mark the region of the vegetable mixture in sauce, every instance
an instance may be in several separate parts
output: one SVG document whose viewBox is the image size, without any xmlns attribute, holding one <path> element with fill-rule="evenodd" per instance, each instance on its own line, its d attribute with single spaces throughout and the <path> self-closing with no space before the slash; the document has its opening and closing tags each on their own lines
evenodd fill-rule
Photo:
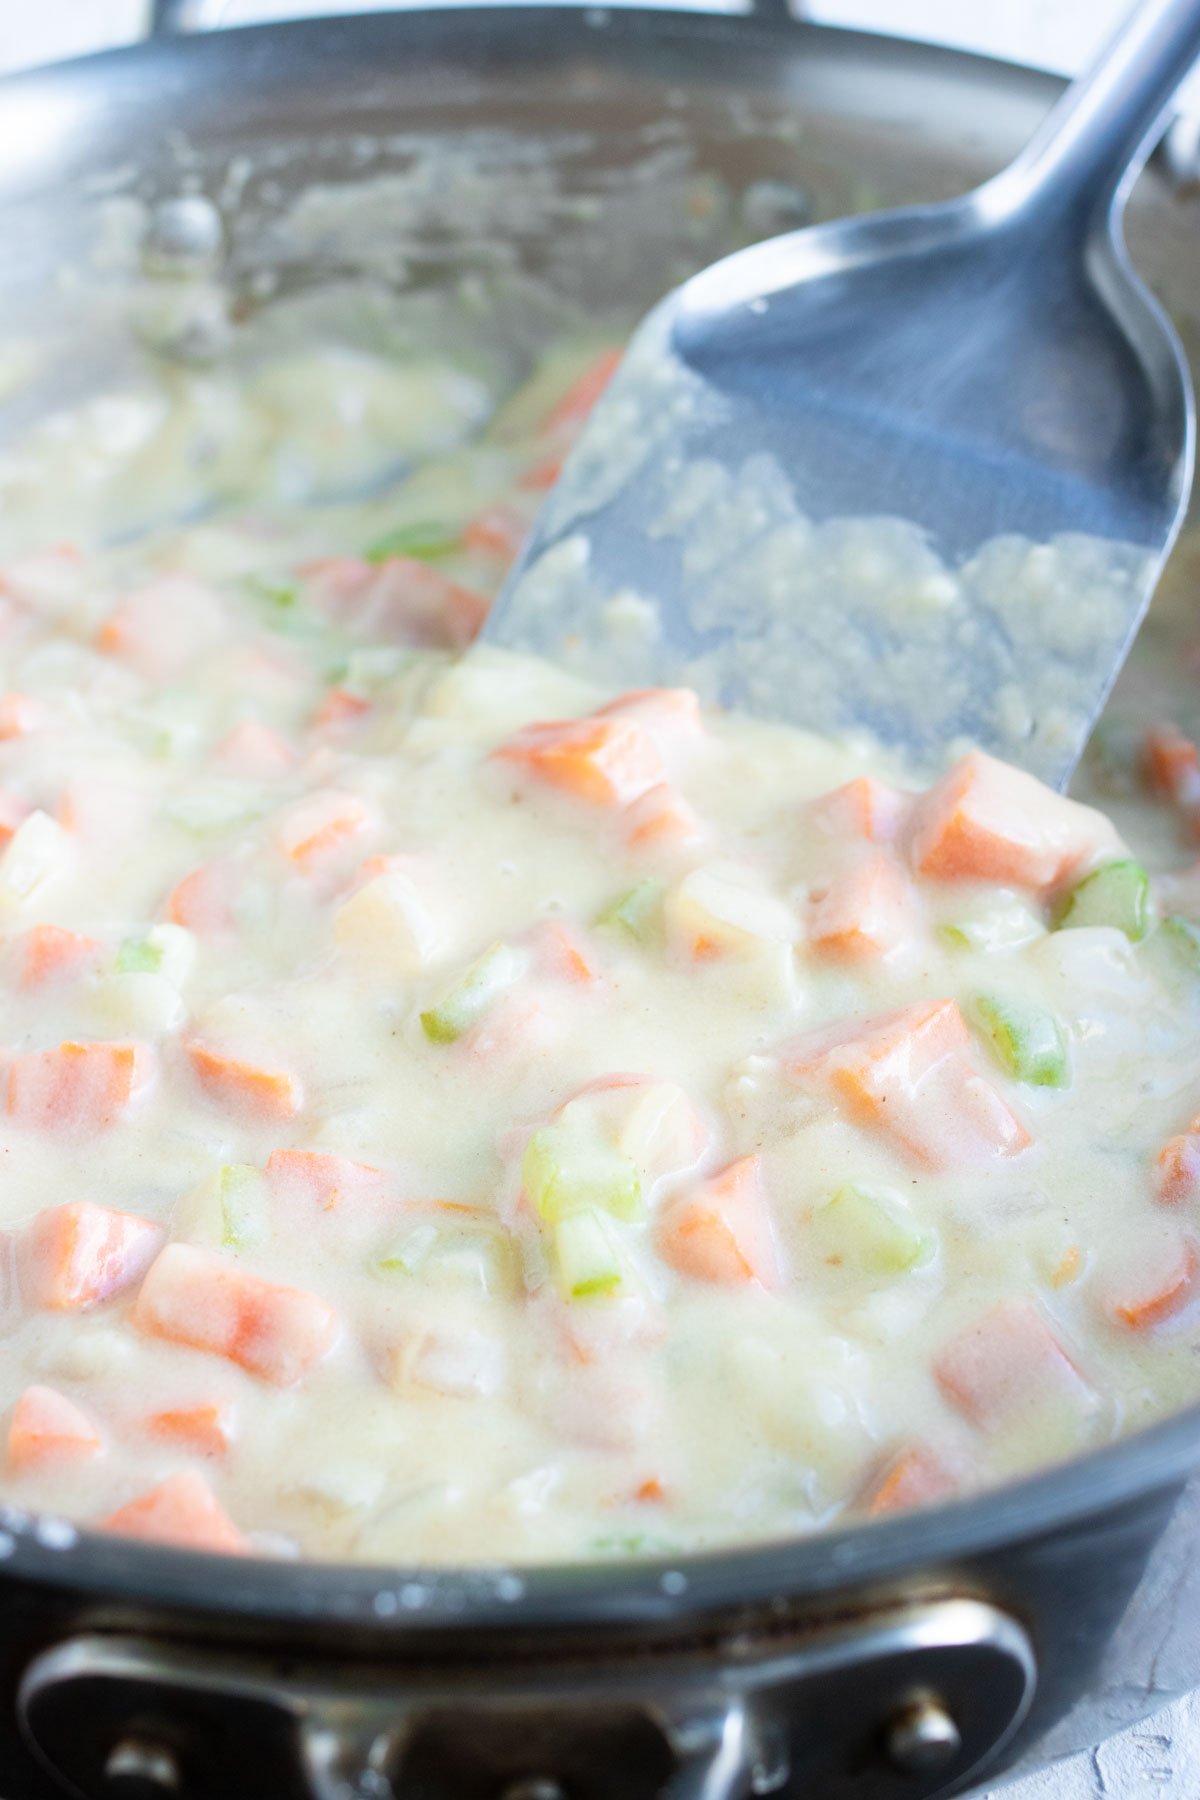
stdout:
<svg viewBox="0 0 1200 1800">
<path fill-rule="evenodd" d="M 919 792 L 865 749 L 702 709 L 688 690 L 602 693 L 542 662 L 467 645 L 616 355 L 566 348 L 467 451 L 455 449 L 364 510 L 252 507 L 98 552 L 56 543 L 0 565 L 0 928 L 3 934 L 4 1497 L 118 1533 L 231 1552 L 462 1562 L 619 1556 L 774 1537 L 961 1495 L 1112 1439 L 1200 1396 L 1200 1032 L 1200 883 L 1148 873 L 1106 817 L 977 752 Z M 1159 722 L 1139 746 L 1121 742 L 1117 779 L 1169 864 L 1200 817 L 1200 761 L 1183 732 Z"/>
</svg>

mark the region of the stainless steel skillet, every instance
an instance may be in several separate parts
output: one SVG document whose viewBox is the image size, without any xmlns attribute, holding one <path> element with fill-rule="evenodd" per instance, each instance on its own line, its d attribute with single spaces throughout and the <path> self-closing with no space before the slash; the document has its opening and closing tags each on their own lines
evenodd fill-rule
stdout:
<svg viewBox="0 0 1200 1800">
<path fill-rule="evenodd" d="M 0 1518 L 0 1790 L 7 1800 L 49 1800 L 68 1783 L 88 1796 L 183 1793 L 190 1800 L 343 1795 L 598 1800 L 770 1793 L 870 1800 L 948 1793 L 1094 1740 L 1200 1675 L 1195 1557 L 1200 1416 L 1194 1411 L 1100 1455 L 972 1502 L 870 1528 L 687 1561 L 468 1573 L 230 1563 L 126 1546 L 37 1519 Z M 112 247 L 144 205 L 199 191 L 223 214 L 234 320 L 302 289 L 366 278 L 438 285 L 491 268 L 489 244 L 503 236 L 511 271 L 535 270 L 590 313 L 627 317 L 730 240 L 777 230 L 794 211 L 942 196 L 1002 165 L 1029 135 L 1055 90 L 1050 80 L 969 58 L 745 15 L 488 9 L 377 16 L 164 43 L 11 81 L 0 88 L 0 333 L 51 347 L 46 372 L 0 403 L 0 434 L 109 376 L 127 350 L 126 264 Z M 404 267 L 326 221 L 302 240 L 285 222 L 298 192 L 429 170 L 446 147 L 496 175 L 472 224 L 431 202 L 392 219 L 405 241 Z M 1135 255 L 1177 309 L 1199 290 L 1200 237 L 1188 205 L 1151 173 L 1129 216 Z"/>
</svg>

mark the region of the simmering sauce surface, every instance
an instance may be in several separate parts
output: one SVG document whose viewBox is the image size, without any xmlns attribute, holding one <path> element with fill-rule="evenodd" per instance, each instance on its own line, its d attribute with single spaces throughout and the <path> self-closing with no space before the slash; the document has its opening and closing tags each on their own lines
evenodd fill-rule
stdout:
<svg viewBox="0 0 1200 1800">
<path fill-rule="evenodd" d="M 567 346 L 479 439 L 427 459 L 391 498 L 333 510 L 262 504 L 101 552 L 53 544 L 0 564 L 0 913 L 4 1496 L 114 1530 L 214 1549 L 389 1561 L 529 1561 L 673 1551 L 815 1530 L 840 1517 L 941 1501 L 1105 1442 L 1199 1397 L 1200 1111 L 1200 884 L 1173 865 L 1200 814 L 1200 764 L 1182 731 L 1119 724 L 1100 763 L 1122 824 L 975 753 L 920 790 L 866 749 L 703 709 L 687 689 L 613 694 L 540 662 L 467 646 L 614 357 Z M 478 393 L 425 373 L 412 405 L 437 406 L 446 444 L 477 428 Z"/>
</svg>

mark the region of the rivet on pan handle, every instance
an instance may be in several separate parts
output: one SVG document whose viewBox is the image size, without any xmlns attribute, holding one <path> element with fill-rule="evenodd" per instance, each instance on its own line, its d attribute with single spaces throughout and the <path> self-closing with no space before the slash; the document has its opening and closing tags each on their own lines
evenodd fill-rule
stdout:
<svg viewBox="0 0 1200 1800">
<path fill-rule="evenodd" d="M 321 1800 L 484 1800 L 748 1800 L 751 1795 L 821 1796 L 821 1800 L 927 1800 L 961 1786 L 995 1758 L 1026 1716 L 1035 1686 L 1035 1662 L 1027 1634 L 1010 1615 L 982 1600 L 948 1598 L 762 1633 L 754 1631 L 653 1652 L 631 1640 L 518 1659 L 501 1651 L 485 1662 L 432 1662 L 414 1638 L 392 1640 L 375 1660 L 281 1662 L 263 1653 L 104 1634 L 77 1637 L 44 1651 L 27 1669 L 18 1695 L 22 1728 L 39 1759 L 68 1787 L 92 1800 L 258 1800 L 268 1792 Z"/>
</svg>

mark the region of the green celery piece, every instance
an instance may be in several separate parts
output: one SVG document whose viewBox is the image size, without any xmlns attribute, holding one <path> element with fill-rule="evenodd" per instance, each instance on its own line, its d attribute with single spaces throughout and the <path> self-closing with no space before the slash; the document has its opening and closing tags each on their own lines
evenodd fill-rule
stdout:
<svg viewBox="0 0 1200 1800">
<path fill-rule="evenodd" d="M 365 560 L 376 565 L 394 557 L 405 557 L 421 560 L 435 560 L 455 552 L 459 547 L 459 535 L 443 525 L 426 521 L 419 521 L 396 527 L 375 540 L 365 551 Z"/>
<path fill-rule="evenodd" d="M 289 610 L 298 606 L 300 598 L 299 584 L 290 578 L 257 573 L 247 577 L 246 585 L 254 597 L 281 611 Z"/>
<path fill-rule="evenodd" d="M 516 979 L 520 969 L 519 960 L 511 948 L 503 944 L 495 944 L 473 964 L 437 1006 L 419 1014 L 425 1034 L 433 1043 L 444 1044 L 455 1042 L 471 1028 L 501 991 Z"/>
<path fill-rule="evenodd" d="M 146 937 L 131 937 L 124 940 L 119 947 L 116 959 L 116 970 L 120 973 L 156 973 L 160 970 L 164 953 L 162 946 L 154 944 Z"/>
<path fill-rule="evenodd" d="M 1200 975 L 1200 927 L 1180 915 L 1172 914 L 1163 919 L 1144 942 L 1143 953 L 1164 979 L 1169 981 Z"/>
<path fill-rule="evenodd" d="M 247 802 L 243 796 L 229 789 L 179 795 L 165 807 L 166 815 L 172 823 L 193 835 L 202 837 L 246 824 L 258 816 L 260 810 Z"/>
<path fill-rule="evenodd" d="M 1060 1026 L 1054 1017 L 1038 1008 L 989 995 L 981 995 L 974 1000 L 972 1011 L 1000 1066 L 1017 1080 L 1035 1086 L 1064 1087 L 1069 1084 L 1069 1064 L 1066 1041 Z"/>
<path fill-rule="evenodd" d="M 622 1269 L 608 1226 L 601 1214 L 595 1211 L 578 1211 L 559 1219 L 554 1227 L 554 1261 L 561 1291 L 568 1299 L 581 1299 L 616 1293 L 622 1285 Z"/>
<path fill-rule="evenodd" d="M 649 942 L 656 934 L 660 921 L 661 902 L 665 883 L 653 878 L 646 878 L 605 906 L 595 920 L 597 928 L 620 932 L 643 944 Z"/>
<path fill-rule="evenodd" d="M 667 1556 L 677 1554 L 678 1546 L 670 1540 L 639 1532 L 605 1534 L 594 1538 L 590 1543 L 594 1553 L 617 1556 L 629 1556 L 648 1555 Z"/>
<path fill-rule="evenodd" d="M 526 1193 L 542 1218 L 553 1224 L 576 1212 L 601 1209 L 628 1221 L 640 1216 L 642 1209 L 641 1178 L 634 1161 L 603 1141 L 561 1125 L 549 1125 L 535 1132 L 529 1141 L 522 1164 L 522 1178 Z"/>
<path fill-rule="evenodd" d="M 1122 930 L 1132 942 L 1141 941 L 1149 927 L 1149 882 L 1145 869 L 1133 859 L 1123 859 L 1103 865 L 1085 877 L 1071 890 L 1059 910 L 1055 922 L 1057 929 L 1109 926 Z"/>
<path fill-rule="evenodd" d="M 262 1180 L 259 1170 L 252 1165 L 235 1164 L 222 1167 L 217 1178 L 222 1222 L 222 1244 L 233 1249 L 244 1249 L 261 1243 L 264 1235 L 264 1222 L 262 1206 Z"/>
<path fill-rule="evenodd" d="M 386 645 L 358 646 L 331 664 L 328 670 L 329 681 L 362 698 L 370 698 L 381 688 L 413 665 L 419 653 L 411 648 Z"/>
<path fill-rule="evenodd" d="M 835 1256 L 855 1270 L 874 1276 L 895 1276 L 928 1263 L 936 1251 L 936 1238 L 902 1213 L 893 1200 L 868 1187 L 851 1182 L 843 1186 L 813 1214 L 813 1227 L 828 1256 Z"/>
<path fill-rule="evenodd" d="M 952 949 L 1004 950 L 1018 947 L 1044 934 L 1044 927 L 1032 909 L 1019 902 L 990 906 L 973 916 L 965 915 L 937 926 L 938 934 Z"/>
<path fill-rule="evenodd" d="M 387 1276 L 399 1274 L 410 1275 L 415 1274 L 429 1256 L 438 1238 L 438 1230 L 435 1224 L 427 1222 L 415 1226 L 402 1238 L 392 1243 L 374 1262 L 374 1271 Z"/>
</svg>

